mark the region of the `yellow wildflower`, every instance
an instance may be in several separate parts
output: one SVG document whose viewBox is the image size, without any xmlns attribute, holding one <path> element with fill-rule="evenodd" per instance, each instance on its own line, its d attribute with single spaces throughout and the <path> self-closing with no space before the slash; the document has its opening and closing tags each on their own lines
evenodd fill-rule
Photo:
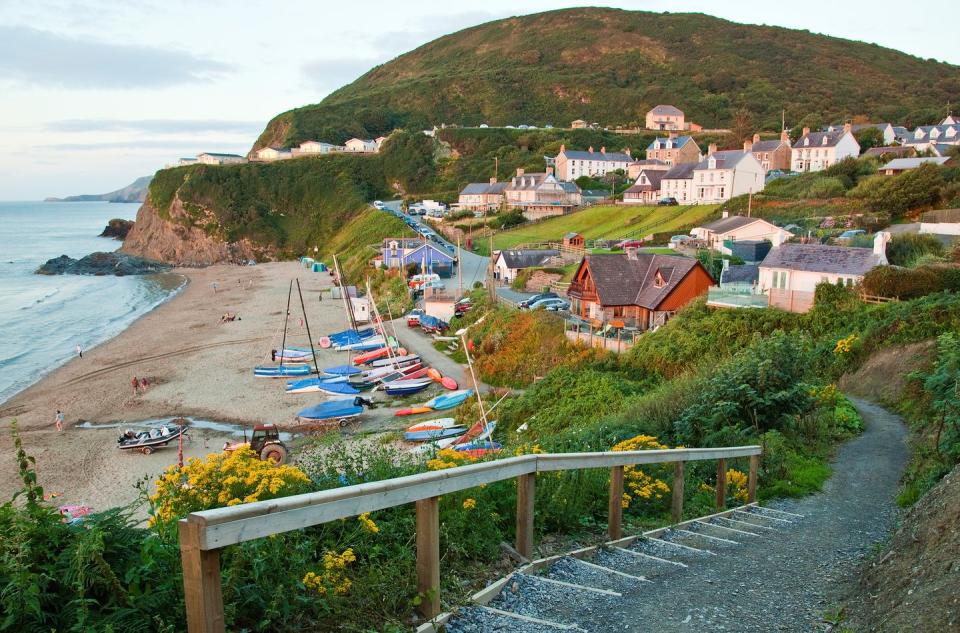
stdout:
<svg viewBox="0 0 960 633">
<path fill-rule="evenodd" d="M 470 510 L 476 507 L 476 500 L 472 498 L 468 498 L 464 500 L 462 505 L 465 510 Z"/>
<path fill-rule="evenodd" d="M 358 518 L 358 520 L 365 531 L 370 533 L 375 534 L 379 532 L 379 528 L 375 522 L 371 520 L 368 513 L 362 513 Z"/>
</svg>

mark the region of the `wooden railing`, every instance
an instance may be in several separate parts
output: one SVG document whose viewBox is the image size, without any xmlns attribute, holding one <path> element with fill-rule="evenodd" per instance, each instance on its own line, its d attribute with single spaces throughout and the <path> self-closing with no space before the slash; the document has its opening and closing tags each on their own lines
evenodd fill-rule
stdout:
<svg viewBox="0 0 960 633">
<path fill-rule="evenodd" d="M 716 505 L 722 509 L 725 505 L 727 459 L 749 457 L 748 495 L 750 503 L 756 499 L 757 471 L 761 449 L 758 445 L 738 447 L 528 455 L 311 493 L 193 513 L 178 522 L 189 633 L 219 633 L 225 630 L 220 565 L 220 549 L 239 543 L 410 503 L 415 503 L 418 590 L 423 597 L 420 612 L 429 619 L 440 612 L 439 496 L 507 479 L 517 478 L 516 549 L 521 556 L 531 558 L 534 545 L 534 507 L 536 474 L 540 472 L 602 468 L 610 468 L 608 532 L 612 541 L 622 537 L 622 498 L 624 490 L 624 467 L 641 464 L 674 463 L 672 521 L 679 522 L 682 518 L 684 487 L 684 463 L 690 461 L 717 460 Z"/>
</svg>

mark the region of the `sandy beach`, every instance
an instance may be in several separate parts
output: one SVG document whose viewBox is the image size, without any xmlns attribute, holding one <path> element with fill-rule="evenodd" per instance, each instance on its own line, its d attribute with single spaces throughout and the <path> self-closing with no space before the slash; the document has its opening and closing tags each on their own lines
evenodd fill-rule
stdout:
<svg viewBox="0 0 960 633">
<path fill-rule="evenodd" d="M 224 265 L 175 271 L 190 279 L 186 287 L 175 297 L 139 319 L 117 337 L 86 351 L 0 406 L 0 498 L 6 498 L 19 487 L 8 425 L 16 418 L 27 452 L 36 457 L 39 480 L 47 492 L 59 493 L 58 503 L 82 503 L 101 509 L 136 499 L 135 483 L 146 476 L 155 475 L 177 460 L 177 448 L 173 445 L 148 456 L 118 451 L 115 444 L 121 428 L 143 421 L 182 416 L 251 426 L 262 421 L 290 427 L 297 411 L 325 399 L 321 394 L 286 395 L 283 380 L 254 378 L 252 368 L 258 364 L 270 364 L 270 350 L 280 347 L 289 280 L 299 277 L 313 338 L 347 327 L 342 303 L 319 293 L 332 287 L 331 277 L 324 273 L 310 273 L 293 261 L 245 267 Z M 195 428 L 185 448 L 186 457 L 199 456 L 220 449 L 229 432 Z M 403 419 L 392 418 L 392 407 L 371 410 L 350 432 L 395 429 L 405 426 Z M 301 308 L 295 285 L 286 345 L 307 345 L 306 329 L 300 326 Z M 405 326 L 397 326 L 402 343 L 432 356 L 440 356 L 421 332 L 405 332 Z M 318 349 L 319 367 L 345 363 L 347 354 Z M 446 364 L 440 369 L 463 383 L 463 368 L 442 357 Z M 131 378 L 146 377 L 151 385 L 144 394 L 133 394 Z M 65 414 L 65 431 L 57 432 L 53 420 L 58 408 Z M 219 319 L 226 312 L 240 316 L 237 321 L 220 324 Z"/>
</svg>

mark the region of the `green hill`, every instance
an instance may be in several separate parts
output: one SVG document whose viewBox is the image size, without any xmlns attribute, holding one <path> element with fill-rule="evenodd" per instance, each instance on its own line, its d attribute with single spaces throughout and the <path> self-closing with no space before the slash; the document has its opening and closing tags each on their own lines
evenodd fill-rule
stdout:
<svg viewBox="0 0 960 633">
<path fill-rule="evenodd" d="M 611 126 L 641 121 L 647 109 L 659 103 L 671 103 L 683 109 L 689 118 L 708 127 L 731 127 L 736 110 L 747 109 L 752 127 L 779 130 L 781 110 L 786 110 L 787 125 L 826 123 L 856 116 L 914 124 L 930 122 L 960 97 L 960 67 L 924 59 L 875 45 L 777 27 L 739 24 L 701 14 L 641 12 L 599 8 L 579 8 L 507 18 L 446 35 L 375 68 L 318 103 L 282 113 L 270 122 L 253 148 L 271 144 L 293 145 L 309 138 L 340 142 L 351 136 L 374 137 L 399 127 L 424 128 L 444 122 L 462 125 L 550 124 L 564 127 L 577 117 Z"/>
</svg>

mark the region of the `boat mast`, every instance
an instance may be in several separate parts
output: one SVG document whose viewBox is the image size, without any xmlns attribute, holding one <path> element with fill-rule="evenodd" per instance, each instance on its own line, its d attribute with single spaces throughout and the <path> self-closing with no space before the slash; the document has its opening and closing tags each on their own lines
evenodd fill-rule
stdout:
<svg viewBox="0 0 960 633">
<path fill-rule="evenodd" d="M 336 254 L 334 254 L 333 258 L 337 279 L 338 279 L 346 313 L 348 324 L 354 331 L 358 331 L 354 316 L 351 309 L 346 283 L 341 271 Z"/>
<path fill-rule="evenodd" d="M 312 355 L 314 362 L 314 370 L 319 376 L 319 367 L 313 343 L 306 311 L 301 288 L 299 281 L 299 277 L 296 280 L 298 288 L 298 293 L 300 300 L 305 324 Z"/>
<path fill-rule="evenodd" d="M 366 285 L 367 295 L 371 304 L 371 309 L 374 315 L 375 323 L 379 325 L 383 335 L 385 346 L 387 350 L 388 358 L 392 361 L 394 366 L 396 365 L 391 345 L 389 339 L 389 335 L 384 324 L 383 323 L 369 284 L 369 279 L 366 279 Z"/>
<path fill-rule="evenodd" d="M 287 328 L 289 315 L 293 281 L 291 279 L 288 290 L 288 297 L 284 321 L 284 328 L 280 354 L 280 367 L 283 367 L 283 361 Z"/>
</svg>

